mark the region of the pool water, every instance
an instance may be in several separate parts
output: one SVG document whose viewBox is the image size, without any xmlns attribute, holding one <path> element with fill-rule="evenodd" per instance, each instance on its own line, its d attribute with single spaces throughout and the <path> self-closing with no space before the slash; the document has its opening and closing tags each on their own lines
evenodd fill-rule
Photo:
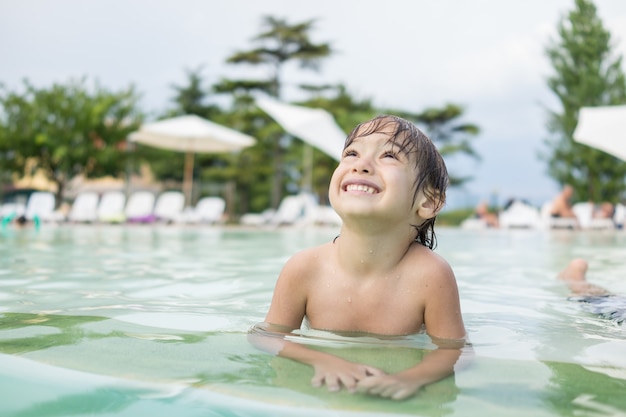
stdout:
<svg viewBox="0 0 626 417">
<path fill-rule="evenodd" d="M 414 398 L 399 402 L 343 392 L 333 393 L 310 386 L 311 368 L 261 352 L 248 343 L 246 333 L 252 325 L 264 319 L 278 272 L 291 253 L 332 239 L 338 232 L 332 228 L 257 230 L 207 227 L 63 225 L 57 227 L 44 224 L 40 229 L 0 230 L 0 415 L 25 417 L 68 416 L 359 416 L 377 415 L 464 416 L 626 416 L 626 327 L 588 313 L 567 298 L 568 290 L 554 277 L 572 256 L 590 260 L 590 280 L 616 293 L 626 294 L 626 231 L 597 232 L 501 230 L 470 231 L 454 229 L 439 229 L 437 251 L 449 261 L 457 275 L 464 318 L 475 356 L 471 364 L 454 375 L 424 388 Z M 311 333 L 308 340 L 336 354 L 393 371 L 411 366 L 433 347 L 426 335 L 418 335 L 395 342 L 342 338 Z"/>
</svg>

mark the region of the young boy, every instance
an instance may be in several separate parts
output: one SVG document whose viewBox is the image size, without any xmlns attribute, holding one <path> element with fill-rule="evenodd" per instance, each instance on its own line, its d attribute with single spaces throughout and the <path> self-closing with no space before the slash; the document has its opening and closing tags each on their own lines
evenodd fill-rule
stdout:
<svg viewBox="0 0 626 417">
<path fill-rule="evenodd" d="M 435 244 L 434 224 L 436 215 L 445 203 L 448 175 L 443 159 L 429 138 L 411 123 L 395 116 L 383 115 L 358 125 L 347 138 L 342 158 L 331 179 L 329 193 L 330 203 L 343 220 L 340 234 L 334 241 L 298 253 L 287 262 L 279 276 L 270 308 L 265 320 L 266 328 L 299 329 L 305 319 L 312 328 L 333 331 L 345 331 L 384 335 L 407 335 L 419 332 L 424 329 L 441 348 L 429 353 L 422 362 L 407 370 L 391 375 L 371 366 L 355 363 L 281 339 L 264 337 L 260 333 L 250 334 L 252 343 L 275 354 L 307 364 L 314 368 L 313 386 L 325 385 L 333 392 L 341 388 L 396 399 L 404 399 L 414 394 L 423 386 L 451 374 L 464 344 L 465 331 L 460 309 L 459 296 L 454 274 L 447 262 L 431 250 Z"/>
</svg>

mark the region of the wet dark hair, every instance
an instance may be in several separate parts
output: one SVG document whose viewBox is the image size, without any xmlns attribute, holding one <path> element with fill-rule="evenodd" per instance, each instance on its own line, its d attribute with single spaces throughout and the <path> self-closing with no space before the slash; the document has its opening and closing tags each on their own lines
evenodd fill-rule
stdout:
<svg viewBox="0 0 626 417">
<path fill-rule="evenodd" d="M 355 139 L 375 133 L 389 134 L 389 140 L 398 151 L 409 156 L 410 160 L 414 161 L 417 174 L 414 183 L 414 202 L 420 190 L 424 192 L 425 196 L 432 201 L 438 211 L 446 202 L 446 191 L 449 181 L 447 169 L 444 161 L 438 150 L 429 138 L 411 122 L 396 116 L 383 114 L 372 119 L 361 123 L 354 128 L 348 136 L 344 145 L 344 150 L 353 143 Z M 418 231 L 415 241 L 431 249 L 436 248 L 436 236 L 434 230 L 436 216 L 425 221 L 420 225 L 411 225 Z"/>
</svg>

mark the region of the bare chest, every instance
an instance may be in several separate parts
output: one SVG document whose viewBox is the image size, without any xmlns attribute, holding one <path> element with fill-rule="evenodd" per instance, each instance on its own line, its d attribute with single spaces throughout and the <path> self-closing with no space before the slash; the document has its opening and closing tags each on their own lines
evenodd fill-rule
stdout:
<svg viewBox="0 0 626 417">
<path fill-rule="evenodd" d="M 320 329 L 350 331 L 358 331 L 382 334 L 408 334 L 417 332 L 422 328 L 424 303 L 419 290 L 398 278 L 383 278 L 379 280 L 363 283 L 352 283 L 348 280 L 327 281 L 321 285 L 316 286 L 317 290 L 309 294 L 307 301 L 306 314 L 312 327 Z"/>
</svg>

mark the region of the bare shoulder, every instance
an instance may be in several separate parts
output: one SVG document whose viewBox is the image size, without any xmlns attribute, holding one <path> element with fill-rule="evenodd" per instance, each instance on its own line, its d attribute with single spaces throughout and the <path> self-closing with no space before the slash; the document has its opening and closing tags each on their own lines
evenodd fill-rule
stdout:
<svg viewBox="0 0 626 417">
<path fill-rule="evenodd" d="M 296 274 L 300 276 L 309 276 L 316 271 L 323 262 L 320 262 L 327 256 L 328 248 L 327 249 L 328 244 L 324 244 L 319 246 L 306 249 L 296 253 L 285 263 L 282 274 Z"/>
<path fill-rule="evenodd" d="M 455 339 L 465 337 L 465 332 L 461 312 L 458 288 L 454 273 L 448 262 L 438 254 L 425 247 L 417 248 L 411 251 L 410 264 L 416 268 L 420 268 L 420 273 L 417 278 L 416 282 L 423 294 L 424 306 L 424 323 L 429 335 L 445 339 Z"/>
<path fill-rule="evenodd" d="M 328 256 L 328 244 L 324 244 L 319 246 L 303 250 L 291 256 L 289 260 L 284 265 L 278 277 L 278 284 L 283 287 L 291 287 L 292 290 L 300 292 L 305 291 L 310 285 L 314 283 L 316 278 L 320 276 L 321 270 L 326 263 L 325 260 Z"/>
<path fill-rule="evenodd" d="M 292 328 L 298 328 L 301 324 L 305 311 L 310 291 L 315 285 L 316 279 L 320 274 L 320 256 L 323 256 L 324 246 L 304 250 L 293 255 L 285 264 L 279 275 L 274 291 L 270 308 L 266 316 L 266 323 L 278 324 Z"/>
<path fill-rule="evenodd" d="M 443 257 L 429 249 L 419 244 L 414 244 L 411 249 L 407 254 L 409 258 L 408 263 L 410 267 L 416 267 L 421 273 L 420 275 L 427 281 L 437 282 L 441 281 L 443 283 L 450 280 L 455 280 L 454 274 L 452 269 L 448 262 Z"/>
</svg>

